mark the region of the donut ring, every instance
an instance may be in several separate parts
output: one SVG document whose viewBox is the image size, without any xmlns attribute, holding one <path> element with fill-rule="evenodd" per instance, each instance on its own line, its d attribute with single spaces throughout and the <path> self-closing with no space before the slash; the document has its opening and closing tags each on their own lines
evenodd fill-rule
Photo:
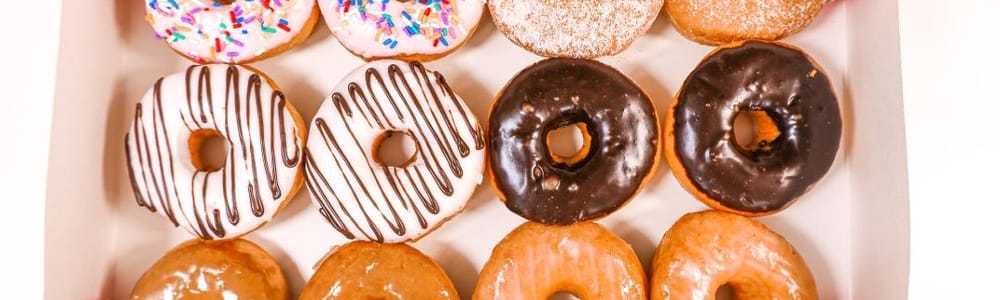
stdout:
<svg viewBox="0 0 1000 300">
<path fill-rule="evenodd" d="M 617 54 L 630 46 L 632 42 L 647 31 L 655 19 L 663 5 L 664 0 L 598 1 L 589 1 L 539 0 L 533 1 L 511 0 L 490 0 L 488 5 L 496 27 L 512 42 L 538 55 L 549 57 L 592 58 Z"/>
<path fill-rule="evenodd" d="M 719 48 L 708 55 L 685 80 L 680 92 L 669 107 L 665 128 L 665 148 L 668 163 L 679 182 L 698 199 L 712 208 L 748 216 L 761 216 L 775 213 L 791 205 L 825 175 L 833 163 L 839 147 L 842 125 L 838 101 L 827 75 L 808 55 L 796 48 L 780 43 L 749 41 Z M 739 145 L 734 138 L 733 123 L 739 112 L 749 112 L 758 125 L 756 137 L 750 145 Z"/>
<path fill-rule="evenodd" d="M 125 139 L 129 177 L 138 205 L 169 219 L 173 225 L 182 227 L 202 239 L 228 239 L 238 237 L 266 224 L 295 194 L 303 182 L 300 166 L 305 137 L 301 118 L 274 82 L 264 74 L 250 67 L 217 64 L 189 66 L 186 71 L 160 78 L 136 106 L 132 126 Z M 203 163 L 198 151 L 202 142 L 212 136 L 226 139 L 229 150 L 223 168 L 214 171 Z"/>
<path fill-rule="evenodd" d="M 277 55 L 305 41 L 320 15 L 314 0 L 144 0 L 147 4 L 145 8 L 147 12 L 146 20 L 154 28 L 156 38 L 163 41 L 177 53 L 197 63 L 221 63 L 244 64 L 260 60 Z"/>
<path fill-rule="evenodd" d="M 550 295 L 560 292 L 569 292 L 582 299 L 646 299 L 646 278 L 641 263 L 629 244 L 600 225 L 590 222 L 582 222 L 566 226 L 549 226 L 528 222 L 513 230 L 495 247 L 479 278 L 472 299 L 478 300 L 495 299 L 547 299 Z"/>
<path fill-rule="evenodd" d="M 360 67 L 344 78 L 329 98 L 322 104 L 312 123 L 305 157 L 307 185 L 320 212 L 333 227 L 347 238 L 391 243 L 415 240 L 432 230 L 462 210 L 482 178 L 485 161 L 483 133 L 476 118 L 439 73 L 425 69 L 421 63 L 392 60 L 378 60 Z M 379 142 L 385 135 L 394 133 L 406 134 L 414 140 L 417 150 L 410 163 L 400 167 L 388 166 L 378 161 L 375 155 Z"/>
<path fill-rule="evenodd" d="M 489 120 L 490 177 L 500 198 L 510 210 L 529 220 L 540 223 L 565 225 L 584 220 L 591 220 L 608 215 L 626 204 L 643 186 L 655 169 L 658 156 L 659 126 L 654 108 L 648 96 L 630 79 L 613 68 L 596 61 L 558 58 L 544 60 L 527 68 L 514 77 L 498 95 L 491 110 Z M 581 129 L 585 138 L 584 148 L 572 157 L 564 158 L 552 153 L 547 140 L 549 131 L 576 123 Z"/>
<path fill-rule="evenodd" d="M 769 0 L 747 1 L 715 0 L 667 0 L 664 9 L 677 31 L 689 40 L 708 45 L 718 45 L 747 40 L 777 40 L 800 31 L 809 26 L 828 0 Z"/>
<path fill-rule="evenodd" d="M 277 262 L 264 250 L 252 242 L 242 239 L 223 241 L 203 241 L 193 239 L 176 246 L 162 257 L 141 276 L 134 287 L 130 299 L 229 299 L 235 296 L 241 299 L 289 299 L 289 290 L 284 276 Z"/>
<path fill-rule="evenodd" d="M 712 210 L 687 214 L 681 218 L 666 232 L 657 248 L 653 259 L 651 281 L 651 299 L 716 299 L 716 290 L 727 283 L 731 286 L 737 299 L 818 299 L 816 287 L 811 272 L 803 259 L 785 239 L 754 220 L 737 215 Z"/>
<path fill-rule="evenodd" d="M 392 58 L 425 61 L 445 56 L 462 46 L 476 30 L 484 9 L 483 0 L 452 0 L 448 1 L 434 0 L 411 1 L 389 0 L 351 1 L 343 0 L 319 0 L 319 5 L 328 26 L 342 45 L 355 55 L 369 61 L 378 58 Z"/>
<path fill-rule="evenodd" d="M 328 299 L 460 299 L 451 280 L 440 266 L 419 251 L 405 244 L 384 244 L 361 241 L 355 241 L 339 247 L 323 260 L 319 267 L 304 287 L 298 300 Z"/>
</svg>

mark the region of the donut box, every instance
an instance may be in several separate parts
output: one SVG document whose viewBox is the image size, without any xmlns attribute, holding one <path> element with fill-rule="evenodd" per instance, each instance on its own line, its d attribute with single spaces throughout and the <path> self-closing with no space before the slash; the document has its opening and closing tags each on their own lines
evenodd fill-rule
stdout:
<svg viewBox="0 0 1000 300">
<path fill-rule="evenodd" d="M 192 236 L 137 205 L 130 186 L 123 141 L 133 117 L 133 108 L 157 78 L 181 71 L 191 64 L 157 41 L 144 20 L 143 1 L 64 1 L 46 210 L 45 259 L 45 294 L 50 299 L 126 299 L 139 276 L 166 251 Z M 839 97 L 844 127 L 839 151 L 830 172 L 791 207 L 775 215 L 756 218 L 793 244 L 813 272 L 821 299 L 900 299 L 906 297 L 909 263 L 909 220 L 896 4 L 895 0 L 834 0 L 805 31 L 782 40 L 804 49 L 826 70 Z M 453 281 L 462 299 L 469 298 L 494 246 L 510 231 L 525 221 L 499 202 L 488 179 L 476 189 L 466 209 L 432 233 L 411 244 L 439 263 Z M 484 123 L 497 92 L 519 71 L 542 59 L 507 40 L 495 27 L 486 13 L 472 39 L 451 55 L 425 64 L 448 77 L 452 89 L 462 95 L 471 111 Z M 364 63 L 337 42 L 325 25 L 319 24 L 303 44 L 283 54 L 250 65 L 267 73 L 306 120 L 311 120 L 324 100 L 344 76 Z M 649 31 L 621 54 L 598 59 L 627 75 L 651 97 L 661 123 L 668 105 L 691 70 L 714 48 L 691 42 L 678 34 L 662 12 Z M 347 240 L 322 218 L 303 189 L 267 226 L 246 236 L 277 259 L 295 296 L 327 253 Z M 660 164 L 642 191 L 621 209 L 598 222 L 632 245 L 648 274 L 653 253 L 663 234 L 682 214 L 709 209 L 681 187 L 661 156 Z M 556 142 L 571 143 L 571 137 Z"/>
</svg>

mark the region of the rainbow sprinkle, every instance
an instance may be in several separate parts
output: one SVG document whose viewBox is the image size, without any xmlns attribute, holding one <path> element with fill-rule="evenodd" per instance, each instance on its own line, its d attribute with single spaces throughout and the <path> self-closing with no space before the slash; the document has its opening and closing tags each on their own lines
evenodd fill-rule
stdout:
<svg viewBox="0 0 1000 300">
<path fill-rule="evenodd" d="M 253 58 L 264 52 L 263 50 L 246 48 L 248 39 L 266 40 L 277 34 L 292 32 L 292 25 L 289 20 L 289 12 L 300 0 L 238 0 L 226 6 L 212 0 L 147 0 L 148 8 L 147 21 L 156 26 L 166 19 L 174 22 L 163 28 L 156 28 L 155 37 L 171 43 L 194 43 L 195 47 L 188 47 L 187 55 L 200 62 L 209 61 L 234 61 L 238 57 Z M 195 50 L 200 44 L 210 50 L 201 55 Z M 161 22 L 157 23 L 157 17 Z"/>
<path fill-rule="evenodd" d="M 457 38 L 456 33 L 467 34 L 467 29 L 463 26 L 456 10 L 457 5 L 453 5 L 450 0 L 413 0 L 412 3 L 405 4 L 405 8 L 397 16 L 386 10 L 389 2 L 395 0 L 338 0 L 333 4 L 340 13 L 345 26 L 360 23 L 370 26 L 370 30 L 366 32 L 371 34 L 373 40 L 391 49 L 395 49 L 402 38 L 419 39 L 424 39 L 431 42 L 434 47 L 442 46 L 449 47 Z"/>
</svg>

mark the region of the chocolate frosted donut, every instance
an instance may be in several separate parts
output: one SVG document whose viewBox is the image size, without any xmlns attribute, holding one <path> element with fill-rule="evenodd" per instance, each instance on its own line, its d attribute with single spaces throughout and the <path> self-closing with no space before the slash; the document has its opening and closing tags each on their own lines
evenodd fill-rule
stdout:
<svg viewBox="0 0 1000 300">
<path fill-rule="evenodd" d="M 828 77 L 810 57 L 799 49 L 780 43 L 752 41 L 717 49 L 702 61 L 689 76 L 669 110 L 665 127 L 665 145 L 668 162 L 681 184 L 701 201 L 716 209 L 752 216 L 772 214 L 787 207 L 825 175 L 831 166 L 838 150 L 842 127 L 839 104 Z M 733 124 L 739 112 L 748 112 L 757 125 L 756 136 L 749 145 L 739 145 L 735 139 Z"/>
<path fill-rule="evenodd" d="M 595 61 L 574 59 L 547 59 L 528 67 L 512 79 L 496 98 L 489 119 L 489 170 L 497 192 L 508 208 L 526 219 L 545 224 L 567 224 L 602 217 L 618 209 L 637 192 L 654 169 L 658 151 L 658 126 L 654 108 L 648 96 L 631 80 L 613 68 Z M 554 129 L 575 124 L 582 129 L 586 143 L 578 154 L 568 158 L 553 155 L 547 142 L 548 133 Z"/>
</svg>

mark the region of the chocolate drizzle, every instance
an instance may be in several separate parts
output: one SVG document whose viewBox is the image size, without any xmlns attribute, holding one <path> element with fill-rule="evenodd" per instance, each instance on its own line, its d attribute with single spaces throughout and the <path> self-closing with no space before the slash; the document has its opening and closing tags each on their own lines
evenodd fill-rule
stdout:
<svg viewBox="0 0 1000 300">
<path fill-rule="evenodd" d="M 439 196 L 457 197 L 455 183 L 471 172 L 480 174 L 481 170 L 466 170 L 462 161 L 471 158 L 468 144 L 472 143 L 477 151 L 484 148 L 481 129 L 452 91 L 440 73 L 427 71 L 420 62 L 405 63 L 405 70 L 398 63 L 388 63 L 385 69 L 369 65 L 364 71 L 364 82 L 346 82 L 346 93 L 341 89 L 333 93 L 317 114 L 310 128 L 310 143 L 305 152 L 305 170 L 307 185 L 322 214 L 333 227 L 349 239 L 357 238 L 356 234 L 363 235 L 365 239 L 382 242 L 387 239 L 381 227 L 386 226 L 397 236 L 405 235 L 408 229 L 401 210 L 407 210 L 423 230 L 430 225 L 424 213 L 437 214 L 441 212 Z M 371 147 L 375 139 L 373 132 L 402 132 L 413 138 L 417 147 L 416 161 L 404 167 L 394 167 L 375 163 Z M 326 165 L 317 164 L 320 157 Z M 459 128 L 466 131 L 464 136 Z"/>
<path fill-rule="evenodd" d="M 618 209 L 637 193 L 643 181 L 651 172 L 657 157 L 659 130 L 654 108 L 648 96 L 627 77 L 613 68 L 595 61 L 574 59 L 547 59 L 528 67 L 511 80 L 494 102 L 489 121 L 489 161 L 496 187 L 510 210 L 529 220 L 546 224 L 567 224 L 602 217 Z M 592 140 L 584 158 L 574 162 L 554 160 L 549 154 L 547 138 L 549 131 L 576 123 L 583 123 Z"/>
<path fill-rule="evenodd" d="M 674 151 L 692 185 L 707 197 L 732 210 L 757 214 L 774 212 L 788 206 L 825 175 L 834 161 L 839 145 L 842 127 L 838 101 L 828 78 L 803 52 L 776 43 L 748 42 L 740 46 L 720 49 L 706 59 L 688 76 L 673 108 L 673 119 Z M 771 140 L 762 140 L 748 148 L 737 145 L 733 132 L 733 122 L 740 111 L 766 113 L 780 134 Z"/>
<path fill-rule="evenodd" d="M 175 226 L 187 225 L 191 232 L 203 239 L 227 238 L 227 229 L 239 225 L 241 221 L 240 205 L 248 205 L 257 225 L 266 221 L 274 211 L 268 212 L 260 191 L 267 191 L 268 200 L 277 201 L 285 199 L 294 179 L 279 179 L 279 166 L 297 171 L 301 156 L 298 129 L 293 122 L 285 121 L 289 113 L 284 96 L 279 90 L 265 96 L 261 93 L 261 76 L 252 73 L 245 84 L 241 82 L 240 68 L 233 66 L 226 67 L 223 112 L 216 114 L 213 96 L 211 65 L 188 67 L 185 74 L 184 100 L 164 99 L 162 95 L 163 78 L 159 79 L 152 89 L 150 103 L 143 102 L 137 103 L 131 131 L 126 137 L 126 149 L 130 180 L 138 204 L 154 212 L 161 210 Z M 199 130 L 211 130 L 218 133 L 227 140 L 229 148 L 224 166 L 218 171 L 198 170 L 194 168 L 174 168 L 187 162 L 175 161 L 180 153 L 187 151 L 187 137 Z M 217 195 L 210 187 L 221 185 L 221 195 Z M 223 199 L 221 206 L 215 202 L 216 196 Z M 147 113 L 144 104 L 152 108 Z M 184 212 L 178 218 L 176 210 Z M 190 178 L 179 178 L 188 173 Z M 224 222 L 221 209 L 225 211 Z"/>
</svg>

